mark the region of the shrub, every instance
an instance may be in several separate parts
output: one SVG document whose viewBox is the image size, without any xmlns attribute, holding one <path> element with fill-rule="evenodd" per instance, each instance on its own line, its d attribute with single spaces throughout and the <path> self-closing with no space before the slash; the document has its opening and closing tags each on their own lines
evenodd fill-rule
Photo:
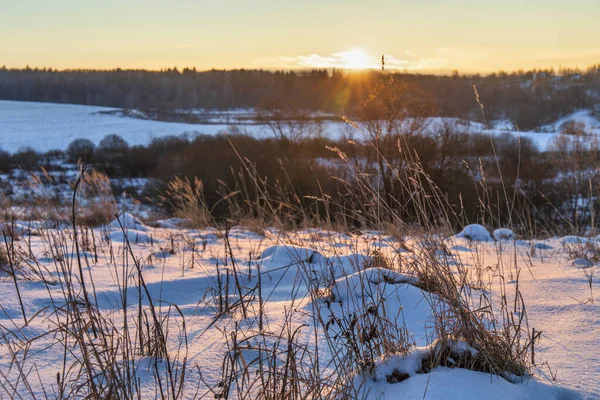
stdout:
<svg viewBox="0 0 600 400">
<path fill-rule="evenodd" d="M 87 139 L 81 138 L 72 141 L 69 145 L 67 149 L 67 161 L 72 163 L 76 163 L 79 161 L 88 162 L 92 160 L 96 147 L 93 142 Z"/>
<path fill-rule="evenodd" d="M 584 123 L 572 120 L 570 120 L 563 123 L 560 127 L 560 133 L 567 135 L 580 136 L 589 135 L 589 134 Z"/>
<path fill-rule="evenodd" d="M 12 158 L 14 162 L 17 166 L 26 170 L 32 170 L 36 168 L 39 164 L 39 155 L 33 148 L 29 147 L 25 147 L 20 149 Z"/>
<path fill-rule="evenodd" d="M 110 134 L 101 140 L 95 153 L 96 166 L 109 175 L 119 175 L 123 174 L 128 158 L 130 152 L 129 145 L 121 136 L 114 134 Z"/>
<path fill-rule="evenodd" d="M 6 151 L 0 149 L 0 172 L 7 172 L 11 167 L 12 162 L 12 158 L 10 154 Z"/>
<path fill-rule="evenodd" d="M 82 198 L 79 205 L 79 223 L 88 226 L 96 226 L 108 223 L 114 219 L 114 215 L 118 211 L 116 203 L 108 176 L 100 172 L 93 170 L 84 175 L 80 193 Z"/>
<path fill-rule="evenodd" d="M 0 247 L 0 271 L 6 271 L 6 268 L 9 264 L 9 260 L 7 255 L 3 247 Z M 2 236 L 0 233 L 0 237 Z"/>
</svg>

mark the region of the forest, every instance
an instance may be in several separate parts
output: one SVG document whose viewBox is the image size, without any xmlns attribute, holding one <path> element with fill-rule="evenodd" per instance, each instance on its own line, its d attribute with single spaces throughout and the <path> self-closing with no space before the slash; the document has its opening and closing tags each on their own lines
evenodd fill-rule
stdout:
<svg viewBox="0 0 600 400">
<path fill-rule="evenodd" d="M 34 68 L 16 69 L 0 68 L 0 100 L 34 101 L 104 106 L 131 109 L 167 111 L 185 109 L 233 109 L 238 108 L 299 109 L 351 115 L 356 114 L 377 88 L 392 82 L 412 98 L 425 99 L 430 106 L 427 111 L 430 115 L 475 118 L 481 114 L 472 89 L 476 87 L 488 119 L 509 121 L 521 130 L 538 128 L 578 109 L 594 109 L 597 113 L 600 100 L 600 65 L 594 65 L 583 70 L 573 69 L 519 71 L 511 73 L 501 72 L 486 75 L 454 73 L 450 75 L 439 76 L 390 71 L 353 71 L 316 69 L 304 71 L 232 70 L 198 71 L 194 68 L 170 68 L 158 71 L 140 70 L 59 70 Z"/>
</svg>

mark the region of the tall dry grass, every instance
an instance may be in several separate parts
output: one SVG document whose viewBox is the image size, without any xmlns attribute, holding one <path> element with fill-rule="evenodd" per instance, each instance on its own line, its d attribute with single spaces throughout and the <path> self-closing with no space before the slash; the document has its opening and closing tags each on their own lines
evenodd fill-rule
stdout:
<svg viewBox="0 0 600 400">
<path fill-rule="evenodd" d="M 222 187 L 222 202 L 227 206 L 232 218 L 218 226 L 224 249 L 217 261 L 215 286 L 199 302 L 214 314 L 207 328 L 221 331 L 225 346 L 219 361 L 221 376 L 217 383 L 204 380 L 200 370 L 201 383 L 189 381 L 189 352 L 187 320 L 176 303 L 157 307 L 145 281 L 143 261 L 135 253 L 122 225 L 125 242 L 120 249 L 106 234 L 97 240 L 80 223 L 104 223 L 115 203 L 93 205 L 93 199 L 111 198 L 107 176 L 83 171 L 74 190 L 69 230 L 46 230 L 40 233 L 53 259 L 51 267 L 38 262 L 23 232 L 5 240 L 4 249 L 16 291 L 23 279 L 37 279 L 60 290 L 44 313 L 51 325 L 52 345 L 63 353 L 61 369 L 56 378 L 57 393 L 37 393 L 32 387 L 46 387 L 41 377 L 32 373 L 38 366 L 29 351 L 41 338 L 14 334 L 23 324 L 10 318 L 10 326 L 0 326 L 2 341 L 11 357 L 9 371 L 0 371 L 0 388 L 7 397 L 73 398 L 78 397 L 131 399 L 148 397 L 175 399 L 188 397 L 245 398 L 359 398 L 365 396 L 364 388 L 355 384 L 352 377 L 360 375 L 372 380 L 380 360 L 394 356 L 406 357 L 416 346 L 406 330 L 401 315 L 386 314 L 386 298 L 372 289 L 367 271 L 383 271 L 389 285 L 411 285 L 421 290 L 433 313 L 432 332 L 435 339 L 420 360 L 419 373 L 427 373 L 438 366 L 450 366 L 495 374 L 514 381 L 531 373 L 537 336 L 528 324 L 525 301 L 519 289 L 519 273 L 516 257 L 507 264 L 498 250 L 494 282 L 484 279 L 484 265 L 471 266 L 445 256 L 448 242 L 440 234 L 465 221 L 463 210 L 452 205 L 421 163 L 418 154 L 407 141 L 397 141 L 396 148 L 401 157 L 401 169 L 389 162 L 376 141 L 371 144 L 377 156 L 376 169 L 365 172 L 363 165 L 337 148 L 332 148 L 350 174 L 338 180 L 346 195 L 336 199 L 323 194 L 304 199 L 287 185 L 262 178 L 249 160 L 239 156 L 243 168 L 236 172 L 237 188 Z M 295 240 L 292 229 L 309 226 L 349 233 L 359 226 L 390 232 L 402 240 L 392 245 L 396 252 L 409 250 L 416 256 L 409 262 L 372 253 L 357 268 L 363 299 L 337 313 L 331 313 L 332 302 L 338 301 L 332 289 L 335 282 L 333 259 L 315 280 L 312 261 L 297 253 L 293 265 L 299 271 L 298 285 L 291 289 L 291 300 L 280 323 L 270 321 L 264 307 L 271 293 L 264 293 L 260 265 L 255 272 L 241 265 L 234 254 L 230 225 L 251 219 L 259 226 L 278 226 L 283 234 L 274 240 L 280 244 L 312 245 Z M 186 218 L 198 227 L 216 223 L 205 203 L 201 180 L 177 178 L 170 183 L 162 199 L 181 218 Z M 107 254 L 121 300 L 117 308 L 106 313 L 99 305 L 91 266 L 99 259 L 88 254 L 101 251 Z M 480 194 L 481 222 L 490 225 L 497 218 L 486 182 L 486 172 L 483 167 L 472 176 Z M 512 214 L 510 227 L 531 227 L 530 214 Z M 387 193 L 382 180 L 385 175 L 401 195 L 403 202 Z M 141 387 L 140 374 L 149 370 L 155 382 L 147 387 Z M 456 353 L 456 342 L 463 342 L 477 352 Z M 310 314 L 298 317 L 297 306 L 309 304 Z M 22 307 L 24 326 L 41 315 L 26 315 Z M 408 377 L 398 373 L 386 378 L 391 383 Z M 507 209 L 515 209 L 512 199 L 506 188 Z M 301 285 L 308 287 L 306 295 L 300 293 Z M 403 240 L 410 236 L 414 244 L 410 245 Z M 393 274 L 400 274 L 407 279 L 395 279 Z M 507 286 L 509 275 L 516 284 Z M 315 240 L 328 241 L 324 235 Z"/>
</svg>

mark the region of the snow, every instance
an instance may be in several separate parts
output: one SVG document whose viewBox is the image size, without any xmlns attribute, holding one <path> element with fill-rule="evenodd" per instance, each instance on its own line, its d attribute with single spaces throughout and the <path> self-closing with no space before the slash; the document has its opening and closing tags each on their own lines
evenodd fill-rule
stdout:
<svg viewBox="0 0 600 400">
<path fill-rule="evenodd" d="M 185 219 L 179 218 L 168 218 L 170 219 L 159 220 L 155 222 L 155 225 L 160 228 L 164 228 L 173 229 L 183 228 L 186 224 L 190 224 L 190 221 L 186 221 Z"/>
<path fill-rule="evenodd" d="M 263 252 L 260 259 L 263 265 L 274 265 L 278 266 L 297 263 L 306 262 L 312 263 L 313 259 L 322 257 L 318 252 L 312 249 L 286 245 L 278 245 L 267 248 Z"/>
<path fill-rule="evenodd" d="M 600 308 L 590 301 L 590 289 L 585 273 L 588 262 L 572 260 L 563 245 L 565 238 L 530 241 L 494 242 L 484 226 L 467 226 L 463 234 L 444 240 L 446 251 L 437 251 L 437 257 L 460 260 L 464 268 L 490 268 L 490 277 L 500 273 L 501 264 L 508 278 L 521 270 L 518 284 L 527 308 L 528 326 L 543 334 L 536 344 L 536 367 L 532 378 L 517 378 L 513 383 L 495 375 L 458 368 L 438 367 L 427 373 L 417 373 L 422 358 L 436 346 L 432 330 L 432 321 L 444 308 L 443 301 L 418 287 L 420 282 L 415 276 L 376 264 L 372 256 L 375 249 L 384 256 L 405 264 L 418 259 L 432 238 L 406 238 L 410 251 L 397 252 L 400 242 L 380 232 L 368 231 L 356 236 L 317 229 L 286 233 L 270 227 L 264 237 L 241 227 L 230 229 L 231 248 L 242 286 L 252 288 L 258 284 L 260 271 L 265 318 L 272 330 L 282 329 L 289 314 L 300 324 L 313 324 L 310 314 L 319 309 L 323 316 L 365 315 L 375 300 L 390 323 L 404 328 L 415 346 L 405 356 L 390 354 L 378 360 L 373 374 L 356 374 L 354 384 L 369 398 L 480 399 L 597 399 L 600 394 Z M 169 304 L 176 304 L 184 317 L 188 333 L 189 365 L 201 367 L 203 380 L 219 382 L 225 346 L 223 330 L 232 330 L 234 315 L 214 323 L 216 312 L 212 298 L 217 282 L 217 268 L 221 268 L 221 280 L 225 275 L 225 259 L 231 257 L 223 239 L 225 232 L 214 229 L 154 228 L 144 225 L 132 215 L 120 214 L 133 251 L 143 265 L 144 278 L 155 304 L 167 309 Z M 45 234 L 28 236 L 15 244 L 25 246 L 29 242 L 51 286 L 31 276 L 19 284 L 29 325 L 23 326 L 20 307 L 12 280 L 0 279 L 0 326 L 10 327 L 10 336 L 0 336 L 0 343 L 14 337 L 34 339 L 25 367 L 37 366 L 41 377 L 32 381 L 32 391 L 39 395 L 43 388 L 52 394 L 56 389 L 56 373 L 60 371 L 62 352 L 49 345 L 53 337 L 43 335 L 56 318 L 47 308 L 60 299 L 59 274 L 52 272 L 57 264 L 47 238 L 61 236 L 70 232 L 46 228 L 41 222 L 32 225 Z M 131 260 L 127 261 L 123 232 L 115 227 L 114 222 L 96 230 L 96 240 L 107 235 L 113 242 L 98 241 L 98 263 L 89 248 L 83 254 L 85 275 L 93 276 L 95 292 L 101 312 L 117 316 L 121 300 L 119 270 L 132 271 Z M 143 369 L 149 360 L 141 356 L 139 375 L 143 390 L 150 397 L 155 383 L 151 370 Z M 9 367 L 12 358 L 6 346 L 0 346 L 0 368 L 15 379 L 19 375 Z M 195 368 L 189 368 L 184 398 L 193 397 L 199 377 Z M 386 378 L 396 370 L 409 375 L 407 380 L 389 384 Z M 317 289 L 330 289 L 331 303 L 310 296 Z M 457 351 L 476 354 L 477 350 L 460 341 L 450 342 Z M 137 302 L 137 287 L 127 289 L 132 316 Z M 322 345 L 323 369 L 336 353 Z M 304 328 L 299 335 L 309 343 L 314 339 L 311 328 Z M 340 334 L 340 327 L 332 325 L 326 335 Z M 65 248 L 64 259 L 73 261 L 75 254 Z M 532 252 L 533 247 L 555 249 L 551 252 Z M 161 247 L 172 241 L 175 246 L 171 251 Z M 205 244 L 192 250 L 189 243 Z M 598 291 L 598 282 L 593 280 L 593 289 Z M 490 295 L 500 297 L 500 293 L 495 291 Z M 252 350 L 245 353 L 250 359 Z"/>
<path fill-rule="evenodd" d="M 388 284 L 408 284 L 405 288 L 412 290 L 417 290 L 411 287 L 419 283 L 418 278 L 393 271 L 383 268 L 378 267 L 374 268 L 368 268 L 349 275 L 345 275 L 337 279 L 332 289 L 334 301 L 343 303 L 352 297 L 358 298 L 362 298 L 363 294 L 371 295 L 379 290 Z M 399 296 L 405 301 L 410 296 Z M 423 295 L 417 296 L 420 301 Z"/>
<path fill-rule="evenodd" d="M 368 394 L 368 398 L 401 399 L 424 399 L 463 400 L 467 398 L 471 399 L 500 400 L 510 399 L 517 400 L 563 400 L 576 398 L 571 392 L 533 383 L 522 385 L 515 385 L 499 377 L 492 377 L 488 374 L 469 370 L 440 367 L 428 374 L 416 375 L 405 381 L 391 385 L 379 385 L 371 384 L 364 389 Z"/>
<path fill-rule="evenodd" d="M 586 258 L 575 258 L 577 259 L 573 259 L 570 263 L 573 267 L 578 268 L 589 268 L 593 266 L 594 264 L 592 261 Z"/>
<path fill-rule="evenodd" d="M 128 230 L 147 231 L 148 229 L 139 219 L 129 213 L 122 213 L 116 218 L 108 224 L 108 228 L 122 230 L 120 229 Z"/>
<path fill-rule="evenodd" d="M 560 243 L 564 246 L 569 245 L 585 245 L 588 241 L 588 239 L 582 237 L 570 235 L 566 236 L 565 236 L 560 239 Z"/>
<path fill-rule="evenodd" d="M 418 374 L 419 360 L 435 348 L 435 343 L 433 346 L 418 348 L 409 356 L 404 358 L 393 356 L 378 365 L 375 381 L 364 379 L 360 379 L 354 384 L 363 385 L 363 391 L 368 394 L 368 398 L 402 398 L 415 399 L 419 398 L 464 400 L 466 394 L 473 399 L 566 399 L 577 397 L 570 391 L 559 389 L 533 381 L 529 381 L 525 384 L 515 384 L 497 376 L 492 377 L 485 373 L 457 368 L 438 367 L 428 374 Z M 384 385 L 380 384 L 394 371 L 398 371 L 408 374 L 410 378 L 392 385 Z M 477 351 L 463 342 L 450 343 L 454 351 L 476 355 Z"/>
<path fill-rule="evenodd" d="M 113 242 L 120 243 L 124 243 L 127 241 L 137 244 L 140 243 L 147 243 L 160 242 L 154 238 L 150 235 L 142 231 L 137 231 L 133 229 L 129 229 L 125 231 L 118 230 L 111 232 L 107 235 Z"/>
<path fill-rule="evenodd" d="M 579 110 L 560 119 L 551 124 L 543 126 L 540 130 L 543 132 L 560 132 L 562 128 L 566 123 L 570 122 L 581 123 L 585 128 L 589 132 L 596 135 L 600 134 L 600 120 L 594 116 L 590 110 Z"/>
<path fill-rule="evenodd" d="M 122 110 L 104 107 L 31 102 L 0 101 L 0 148 L 13 153 L 23 147 L 29 146 L 38 151 L 46 151 L 56 149 L 65 149 L 74 139 L 86 138 L 97 144 L 108 134 L 117 134 L 124 138 L 130 145 L 146 145 L 154 138 L 171 135 L 187 135 L 192 137 L 198 134 L 215 134 L 234 130 L 258 137 L 272 136 L 272 132 L 267 125 L 249 124 L 244 120 L 250 110 L 211 112 L 205 123 L 197 124 L 159 121 L 135 118 L 135 111 L 129 111 L 131 116 L 124 115 Z M 542 127 L 539 131 L 519 132 L 506 121 L 493 122 L 489 130 L 482 123 L 451 118 L 432 117 L 424 120 L 424 131 L 431 131 L 447 123 L 456 124 L 462 131 L 474 133 L 482 132 L 494 135 L 508 134 L 530 138 L 543 151 L 558 133 L 563 123 L 572 120 L 583 122 L 590 132 L 600 134 L 600 122 L 588 111 L 579 111 L 550 125 Z M 323 135 L 334 139 L 347 137 L 349 135 L 359 138 L 362 134 L 340 120 L 339 122 L 331 121 L 322 122 L 319 130 L 323 130 Z M 401 123 L 407 127 L 414 122 L 408 119 Z M 190 109 L 191 114 L 198 112 Z"/>
<path fill-rule="evenodd" d="M 516 130 L 514 124 L 509 120 L 503 119 L 505 120 L 499 120 L 495 121 L 492 125 L 492 129 L 499 131 L 514 131 Z"/>
<path fill-rule="evenodd" d="M 546 243 L 542 242 L 536 242 L 538 243 L 534 243 L 533 247 L 536 249 L 545 250 L 552 250 L 554 247 Z"/>
<path fill-rule="evenodd" d="M 214 134 L 226 130 L 228 126 L 224 124 L 199 125 L 170 122 L 164 122 L 127 117 L 108 112 L 116 111 L 116 109 L 102 107 L 30 102 L 0 101 L 0 147 L 4 150 L 12 152 L 18 151 L 22 147 L 28 146 L 39 151 L 58 149 L 64 150 L 74 140 L 80 138 L 86 138 L 97 144 L 108 134 L 118 134 L 131 145 L 137 145 L 148 144 L 152 138 L 171 135 L 178 135 L 187 134 L 192 136 L 199 133 Z"/>
<path fill-rule="evenodd" d="M 484 226 L 477 224 L 472 224 L 466 226 L 460 233 L 456 235 L 456 238 L 462 238 L 470 240 L 479 242 L 483 242 L 492 241 L 492 237 L 488 231 Z"/>
<path fill-rule="evenodd" d="M 505 228 L 498 228 L 493 231 L 493 236 L 495 240 L 511 240 L 515 238 L 515 236 L 512 230 Z"/>
</svg>

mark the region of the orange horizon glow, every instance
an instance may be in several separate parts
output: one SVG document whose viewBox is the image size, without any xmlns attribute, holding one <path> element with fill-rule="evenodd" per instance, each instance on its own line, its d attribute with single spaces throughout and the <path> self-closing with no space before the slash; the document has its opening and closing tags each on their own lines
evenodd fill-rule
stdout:
<svg viewBox="0 0 600 400">
<path fill-rule="evenodd" d="M 371 4 L 358 0 L 307 0 L 303 2 L 264 0 L 230 0 L 225 2 L 176 0 L 169 3 L 159 0 L 141 0 L 92 2 L 71 0 L 30 0 L 26 2 L 13 1 L 4 6 L 0 18 L 0 64 L 9 68 L 46 67 L 57 69 L 159 69 L 194 67 L 199 70 L 222 69 L 286 69 L 336 68 L 350 70 L 380 68 L 380 56 L 385 53 L 386 69 L 423 73 L 448 73 L 454 70 L 464 73 L 483 73 L 568 67 L 581 68 L 600 63 L 600 8 L 595 0 L 573 0 L 567 3 L 553 0 L 505 0 L 501 4 L 476 0 L 427 0 L 417 3 L 405 0 L 377 0 Z"/>
<path fill-rule="evenodd" d="M 171 63 L 158 61 L 144 62 L 109 62 L 103 60 L 99 62 L 84 61 L 64 62 L 31 62 L 17 63 L 3 62 L 0 67 L 11 69 L 23 69 L 84 70 L 113 70 L 117 69 L 158 71 L 175 68 L 182 70 L 186 68 L 195 69 L 199 71 L 248 69 L 253 70 L 289 70 L 332 69 L 355 71 L 360 70 L 381 70 L 381 54 L 376 56 L 359 49 L 352 49 L 336 52 L 324 57 L 314 53 L 305 56 L 287 57 L 275 57 L 264 63 L 254 61 L 235 64 L 218 63 L 213 65 L 202 63 L 197 64 L 175 60 Z M 414 62 L 398 59 L 391 55 L 385 54 L 385 68 L 389 71 L 404 72 L 420 74 L 450 74 L 456 71 L 462 74 L 486 74 L 502 72 L 512 73 L 522 71 L 572 69 L 584 71 L 588 68 L 600 64 L 600 50 L 597 55 L 575 57 L 572 62 L 555 60 L 532 62 L 524 64 L 508 63 L 503 66 L 488 65 L 479 67 L 471 66 L 462 66 L 443 58 L 424 59 Z M 342 58 L 337 59 L 340 54 Z"/>
</svg>

